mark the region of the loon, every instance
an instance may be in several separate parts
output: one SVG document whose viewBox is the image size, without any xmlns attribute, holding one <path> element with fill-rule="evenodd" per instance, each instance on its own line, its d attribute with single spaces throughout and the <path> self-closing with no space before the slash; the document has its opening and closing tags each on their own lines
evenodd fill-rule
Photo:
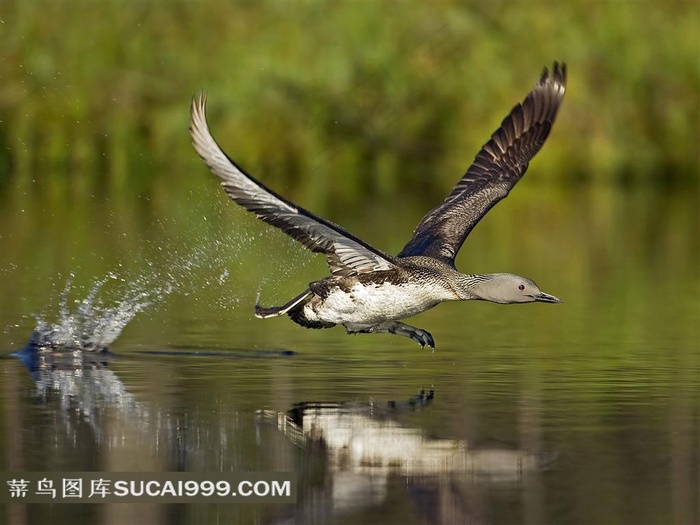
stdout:
<svg viewBox="0 0 700 525">
<path fill-rule="evenodd" d="M 195 150 L 214 175 L 221 179 L 221 185 L 231 199 L 264 221 L 280 229 L 308 249 L 325 255 L 332 275 L 312 283 L 300 294 L 280 307 L 261 307 L 257 297 L 254 314 L 260 318 L 288 315 L 293 321 L 307 328 L 327 328 L 342 324 L 348 333 L 391 333 L 410 338 L 421 346 L 435 347 L 434 338 L 428 331 L 405 324 L 401 320 L 423 312 L 445 301 L 484 300 L 502 304 L 539 302 L 560 303 L 560 299 L 541 291 L 531 279 L 507 273 L 481 274 L 462 274 L 455 268 L 455 258 L 465 239 L 480 220 L 494 205 L 505 197 L 526 171 L 529 162 L 540 149 L 549 134 L 564 95 L 566 82 L 566 65 L 555 62 L 551 72 L 545 67 L 539 80 L 521 104 L 516 105 L 476 156 L 475 160 L 444 201 L 426 214 L 415 229 L 412 237 L 397 256 L 392 256 L 372 246 L 334 223 L 317 216 L 272 191 L 248 174 L 222 151 L 210 133 L 205 114 L 207 96 L 203 93 L 192 100 L 190 132 Z"/>
</svg>

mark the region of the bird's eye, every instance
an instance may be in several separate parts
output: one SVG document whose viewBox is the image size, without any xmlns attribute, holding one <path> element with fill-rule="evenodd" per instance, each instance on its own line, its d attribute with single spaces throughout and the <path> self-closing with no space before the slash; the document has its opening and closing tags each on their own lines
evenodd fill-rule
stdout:
<svg viewBox="0 0 700 525">
<path fill-rule="evenodd" d="M 524 291 L 525 287 L 522 283 L 521 285 L 519 285 L 518 289 L 522 291 L 523 289 Z"/>
</svg>

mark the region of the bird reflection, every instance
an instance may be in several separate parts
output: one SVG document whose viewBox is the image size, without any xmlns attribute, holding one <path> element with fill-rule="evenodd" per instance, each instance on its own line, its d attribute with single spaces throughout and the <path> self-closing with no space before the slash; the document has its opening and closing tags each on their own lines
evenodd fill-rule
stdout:
<svg viewBox="0 0 700 525">
<path fill-rule="evenodd" d="M 401 423 L 398 417 L 408 412 L 424 409 L 434 401 L 435 390 L 422 390 L 406 402 L 374 403 L 299 403 L 287 412 L 258 411 L 258 419 L 275 425 L 292 443 L 324 458 L 326 467 L 324 483 L 310 495 L 291 518 L 295 522 L 318 522 L 347 513 L 356 513 L 359 509 L 380 506 L 386 501 L 390 485 L 398 479 L 405 485 L 419 512 L 426 517 L 427 523 L 479 523 L 483 521 L 479 503 L 482 499 L 474 496 L 475 489 L 486 484 L 519 484 L 526 480 L 528 475 L 546 468 L 556 458 L 554 453 L 494 447 L 476 447 L 464 440 L 431 437 L 421 429 Z"/>
</svg>

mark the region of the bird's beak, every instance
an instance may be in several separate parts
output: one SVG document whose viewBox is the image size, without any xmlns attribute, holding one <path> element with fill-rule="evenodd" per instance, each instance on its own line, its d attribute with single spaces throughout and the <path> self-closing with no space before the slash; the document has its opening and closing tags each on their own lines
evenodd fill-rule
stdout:
<svg viewBox="0 0 700 525">
<path fill-rule="evenodd" d="M 555 303 L 562 303 L 562 300 L 556 297 L 543 292 L 540 293 L 533 296 L 535 300 L 536 301 L 540 302 Z"/>
</svg>

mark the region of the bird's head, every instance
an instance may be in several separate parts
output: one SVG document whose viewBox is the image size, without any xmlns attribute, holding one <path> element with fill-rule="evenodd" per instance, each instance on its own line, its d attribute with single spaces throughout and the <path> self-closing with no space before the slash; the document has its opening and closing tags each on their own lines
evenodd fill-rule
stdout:
<svg viewBox="0 0 700 525">
<path fill-rule="evenodd" d="M 536 302 L 561 303 L 562 301 L 558 298 L 543 292 L 539 288 L 531 279 L 506 273 L 484 275 L 485 279 L 471 287 L 470 292 L 478 299 L 503 304 Z"/>
</svg>

